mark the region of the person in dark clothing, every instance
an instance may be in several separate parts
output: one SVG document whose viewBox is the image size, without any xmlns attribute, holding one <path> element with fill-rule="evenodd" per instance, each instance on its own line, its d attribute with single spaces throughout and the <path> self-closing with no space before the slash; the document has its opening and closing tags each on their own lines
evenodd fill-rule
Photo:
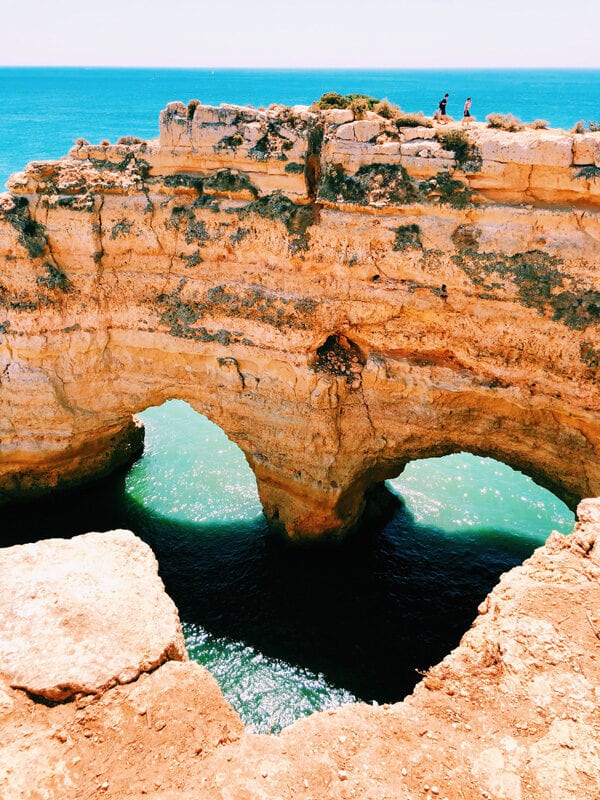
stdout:
<svg viewBox="0 0 600 800">
<path fill-rule="evenodd" d="M 464 106 L 463 117 L 463 125 L 468 124 L 471 118 L 470 110 L 472 101 L 470 97 L 466 101 Z"/>
<path fill-rule="evenodd" d="M 446 113 L 446 108 L 449 95 L 447 92 L 439 103 L 440 121 L 445 124 L 447 122 Z"/>
</svg>

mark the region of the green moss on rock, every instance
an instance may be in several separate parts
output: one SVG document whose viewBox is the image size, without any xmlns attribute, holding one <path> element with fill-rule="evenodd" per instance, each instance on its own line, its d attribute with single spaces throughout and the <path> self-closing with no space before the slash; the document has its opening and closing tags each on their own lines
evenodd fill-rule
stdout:
<svg viewBox="0 0 600 800">
<path fill-rule="evenodd" d="M 213 146 L 213 150 L 218 153 L 224 150 L 230 150 L 235 153 L 237 150 L 244 142 L 243 137 L 237 133 L 230 136 L 223 137 L 217 144 Z"/>
<path fill-rule="evenodd" d="M 136 152 L 132 151 L 126 153 L 120 161 L 112 161 L 108 159 L 89 159 L 92 166 L 99 171 L 104 171 L 123 172 L 127 171 L 138 176 L 143 181 L 147 180 L 150 174 L 151 167 L 148 161 L 138 156 Z"/>
<path fill-rule="evenodd" d="M 419 191 L 402 165 L 386 164 L 363 165 L 354 175 L 348 175 L 340 165 L 328 165 L 321 178 L 317 198 L 334 202 L 343 202 L 364 205 L 375 203 L 386 203 L 392 205 L 411 203 L 419 200 Z"/>
<path fill-rule="evenodd" d="M 404 225 L 394 229 L 395 235 L 394 245 L 392 249 L 396 251 L 403 251 L 409 249 L 424 249 L 420 237 L 420 227 L 416 224 L 411 224 L 409 225 Z"/>
<path fill-rule="evenodd" d="M 600 292 L 583 285 L 564 286 L 569 277 L 560 271 L 563 260 L 538 249 L 509 256 L 502 253 L 479 253 L 474 250 L 464 249 L 451 258 L 470 277 L 474 284 L 482 286 L 487 289 L 502 288 L 502 283 L 485 284 L 486 277 L 495 275 L 505 280 L 509 280 L 515 285 L 518 298 L 523 305 L 535 309 L 541 314 L 574 329 L 582 330 L 590 326 L 600 325 Z"/>
<path fill-rule="evenodd" d="M 21 245 L 25 247 L 31 259 L 43 256 L 46 251 L 47 245 L 47 241 L 44 226 L 31 218 L 28 202 L 26 198 L 18 196 L 13 196 L 13 208 L 2 213 L 4 217 L 18 233 L 18 240 Z"/>
<path fill-rule="evenodd" d="M 465 224 L 457 226 L 451 236 L 451 238 L 454 244 L 459 250 L 464 249 L 472 250 L 476 251 L 479 246 L 479 238 L 481 235 L 481 231 L 474 225 Z"/>
<path fill-rule="evenodd" d="M 195 218 L 194 209 L 189 206 L 175 206 L 172 211 L 169 225 L 176 230 L 183 233 L 186 243 L 202 245 L 206 243 L 210 238 L 204 222 Z"/>
<path fill-rule="evenodd" d="M 112 240 L 114 240 L 121 236 L 124 236 L 130 233 L 133 223 L 125 218 L 122 218 L 113 225 L 111 229 L 110 238 Z"/>
<path fill-rule="evenodd" d="M 50 262 L 44 262 L 45 274 L 37 277 L 36 280 L 37 285 L 42 286 L 54 290 L 58 290 L 64 293 L 72 291 L 73 287 L 72 283 L 64 272 Z"/>
<path fill-rule="evenodd" d="M 433 178 L 421 182 L 420 186 L 420 190 L 425 199 L 431 199 L 438 198 L 440 203 L 447 204 L 455 208 L 461 209 L 466 207 L 470 204 L 472 197 L 472 192 L 465 183 L 459 180 L 452 178 L 448 172 L 441 171 Z"/>
<path fill-rule="evenodd" d="M 239 291 L 235 291 L 222 285 L 218 285 L 207 290 L 205 308 L 210 309 L 211 313 L 234 316 L 238 319 L 248 319 L 275 327 L 281 330 L 293 328 L 306 328 L 306 318 L 312 317 L 317 307 L 317 303 L 310 298 L 283 298 L 277 294 L 269 292 L 261 287 L 255 287 L 245 288 Z"/>
<path fill-rule="evenodd" d="M 582 178 L 590 180 L 600 178 L 600 167 L 592 165 L 587 165 L 589 166 L 584 166 L 577 170 L 574 178 Z"/>
<path fill-rule="evenodd" d="M 226 192 L 235 192 L 248 191 L 255 197 L 259 194 L 256 187 L 245 174 L 226 168 L 219 171 L 204 180 L 204 187 L 215 191 Z"/>
<path fill-rule="evenodd" d="M 248 151 L 249 157 L 259 161 L 264 161 L 272 159 L 286 161 L 287 157 L 284 151 L 286 143 L 292 144 L 288 140 L 281 136 L 279 127 L 275 122 L 270 120 L 267 124 L 267 127 L 265 132 Z"/>
<path fill-rule="evenodd" d="M 241 209 L 236 209 L 239 218 L 244 219 L 253 213 L 265 218 L 283 222 L 290 236 L 290 249 L 295 250 L 306 250 L 308 246 L 308 228 L 318 220 L 318 211 L 314 204 L 296 204 L 281 192 L 278 191 L 256 199 Z"/>
<path fill-rule="evenodd" d="M 580 330 L 592 326 L 600 326 L 600 291 L 564 291 L 552 297 L 551 302 L 553 310 L 553 319 L 562 322 L 569 327 Z"/>
<path fill-rule="evenodd" d="M 594 346 L 594 343 L 590 342 L 583 342 L 580 346 L 580 360 L 593 370 L 600 370 L 600 347 Z"/>
<path fill-rule="evenodd" d="M 285 172 L 289 174 L 302 174 L 305 169 L 305 165 L 301 163 L 297 162 L 288 162 L 285 167 Z"/>
<path fill-rule="evenodd" d="M 204 183 L 204 179 L 197 175 L 182 173 L 169 175 L 162 178 L 164 185 L 170 188 L 188 188 L 202 194 Z"/>
<path fill-rule="evenodd" d="M 185 338 L 197 338 L 197 331 L 192 328 L 193 324 L 203 317 L 204 305 L 181 299 L 181 293 L 187 282 L 183 278 L 173 292 L 159 294 L 156 299 L 157 305 L 163 309 L 160 318 L 160 322 L 169 327 L 169 332 L 174 336 Z"/>
</svg>

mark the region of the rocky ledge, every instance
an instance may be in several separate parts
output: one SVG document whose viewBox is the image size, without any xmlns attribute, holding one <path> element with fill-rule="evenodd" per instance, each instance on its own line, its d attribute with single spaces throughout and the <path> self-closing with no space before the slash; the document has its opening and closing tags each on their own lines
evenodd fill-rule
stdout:
<svg viewBox="0 0 600 800">
<path fill-rule="evenodd" d="M 575 530 L 569 537 L 555 534 L 522 565 L 506 574 L 478 610 L 480 614 L 457 648 L 427 674 L 405 702 L 377 707 L 358 704 L 312 715 L 272 737 L 247 733 L 205 669 L 186 660 L 174 607 L 162 590 L 151 551 L 130 533 L 87 534 L 69 541 L 54 540 L 0 551 L 3 592 L 0 631 L 0 796 L 5 800 L 79 800 L 92 797 L 176 800 L 197 796 L 207 800 L 348 800 L 357 796 L 377 800 L 443 800 L 597 800 L 600 775 L 600 500 L 581 503 Z"/>
<path fill-rule="evenodd" d="M 463 450 L 496 458 L 528 474 L 575 507 L 582 498 L 600 496 L 600 134 L 531 129 L 513 133 L 483 126 L 439 126 L 421 116 L 416 126 L 368 112 L 358 120 L 346 109 L 314 112 L 307 108 L 210 106 L 172 103 L 161 114 L 159 139 L 148 142 L 129 138 L 96 146 L 80 140 L 64 160 L 34 163 L 13 177 L 0 203 L 0 501 L 29 497 L 104 474 L 140 453 L 141 439 L 131 414 L 178 397 L 218 424 L 243 451 L 255 474 L 266 517 L 292 539 L 340 538 L 359 522 L 370 487 L 400 473 L 409 460 Z"/>
</svg>

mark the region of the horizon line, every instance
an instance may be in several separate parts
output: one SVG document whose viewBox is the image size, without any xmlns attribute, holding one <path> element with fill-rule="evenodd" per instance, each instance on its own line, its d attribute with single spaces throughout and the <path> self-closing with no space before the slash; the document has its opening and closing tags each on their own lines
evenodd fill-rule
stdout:
<svg viewBox="0 0 600 800">
<path fill-rule="evenodd" d="M 480 71 L 484 72 L 499 71 L 516 71 L 529 70 L 552 71 L 600 71 L 600 66 L 550 66 L 546 65 L 488 66 L 423 66 L 419 67 L 387 66 L 285 66 L 260 65 L 246 66 L 234 65 L 203 65 L 199 66 L 171 65 L 83 64 L 0 64 L 0 69 L 127 69 L 150 70 L 182 70 L 215 71 L 242 70 L 247 71 L 260 70 L 283 71 L 429 71 Z"/>
</svg>

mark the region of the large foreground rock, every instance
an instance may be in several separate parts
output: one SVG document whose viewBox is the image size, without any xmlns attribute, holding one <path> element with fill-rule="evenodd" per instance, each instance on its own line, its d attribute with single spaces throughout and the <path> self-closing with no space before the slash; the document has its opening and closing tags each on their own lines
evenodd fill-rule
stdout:
<svg viewBox="0 0 600 800">
<path fill-rule="evenodd" d="M 51 700 L 64 700 L 77 693 L 98 693 L 112 686 L 133 681 L 142 672 L 153 669 L 169 659 L 186 660 L 187 654 L 176 608 L 165 592 L 152 550 L 129 531 L 118 530 L 107 533 L 89 533 L 70 540 L 54 539 L 0 550 L 0 617 L 2 624 L 0 643 L 0 672 L 4 673 L 10 685 Z"/>
</svg>

